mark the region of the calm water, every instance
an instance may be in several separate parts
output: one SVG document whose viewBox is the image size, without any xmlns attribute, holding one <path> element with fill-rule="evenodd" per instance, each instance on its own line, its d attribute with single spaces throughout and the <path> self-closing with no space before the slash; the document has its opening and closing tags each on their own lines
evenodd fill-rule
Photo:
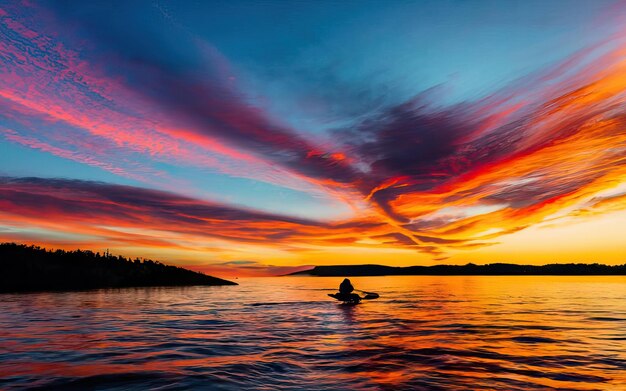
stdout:
<svg viewBox="0 0 626 391">
<path fill-rule="evenodd" d="M 380 293 L 382 298 L 352 307 L 339 305 L 326 296 L 342 279 L 305 277 L 240 279 L 238 287 L 147 288 L 83 292 L 0 295 L 0 389 L 35 387 L 66 389 L 185 389 L 193 387 L 215 389 L 340 389 L 389 390 L 401 388 L 442 390 L 519 389 L 626 390 L 626 277 L 426 277 L 418 276 L 353 278 L 355 287 Z"/>
</svg>

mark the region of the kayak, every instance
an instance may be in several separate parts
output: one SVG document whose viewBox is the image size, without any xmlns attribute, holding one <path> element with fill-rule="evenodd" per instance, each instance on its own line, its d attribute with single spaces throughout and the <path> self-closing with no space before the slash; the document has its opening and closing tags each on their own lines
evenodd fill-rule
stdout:
<svg viewBox="0 0 626 391">
<path fill-rule="evenodd" d="M 362 297 L 357 294 L 353 293 L 349 294 L 333 293 L 335 294 L 328 294 L 328 296 L 334 298 L 347 304 L 358 304 L 362 300 L 368 300 L 375 299 L 379 297 L 379 295 L 375 293 L 367 293 L 366 296 Z"/>
</svg>

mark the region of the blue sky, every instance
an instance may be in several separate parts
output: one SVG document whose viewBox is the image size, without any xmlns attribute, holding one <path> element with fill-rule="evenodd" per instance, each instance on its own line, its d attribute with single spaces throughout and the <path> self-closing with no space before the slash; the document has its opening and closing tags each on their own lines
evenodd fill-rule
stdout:
<svg viewBox="0 0 626 391">
<path fill-rule="evenodd" d="M 121 214 L 142 222 L 140 243 L 167 243 L 179 249 L 224 248 L 223 240 L 254 247 L 263 235 L 278 243 L 263 248 L 280 259 L 291 259 L 291 252 L 324 253 L 324 246 L 352 248 L 387 246 L 445 259 L 445 252 L 496 245 L 488 241 L 532 227 L 550 217 L 547 208 L 583 208 L 597 189 L 621 184 L 620 164 L 609 146 L 621 143 L 609 124 L 592 133 L 593 125 L 619 123 L 620 81 L 625 9 L 623 1 L 153 1 L 122 2 L 47 1 L 39 3 L 8 2 L 0 6 L 0 175 L 4 177 L 7 201 L 17 196 L 42 203 L 41 194 L 55 195 L 46 214 L 75 212 L 68 228 L 50 227 L 49 221 L 27 222 L 22 204 L 6 203 L 6 232 L 29 232 L 46 244 L 45 232 L 61 230 L 54 240 L 88 231 L 97 243 L 118 244 L 130 221 L 110 222 L 106 229 L 83 221 L 90 213 L 59 203 L 85 201 L 82 196 L 101 189 L 109 198 L 125 192 L 135 196 L 110 205 L 129 208 Z M 154 209 L 147 208 L 143 217 L 135 215 L 137 197 L 148 202 L 172 204 L 180 221 L 208 224 L 207 228 L 189 227 L 166 240 L 150 236 L 173 222 Z M 220 225 L 229 235 L 216 234 L 199 246 L 199 232 L 214 232 L 213 222 L 203 211 L 222 205 L 234 219 L 233 226 Z M 590 156 L 584 169 L 571 168 L 572 152 Z M 250 216 L 252 228 L 238 226 L 243 216 Z M 552 166 L 538 168 L 535 159 L 543 159 Z M 111 203 L 100 199 L 93 207 Z M 241 243 L 232 238 L 242 231 Z"/>
</svg>

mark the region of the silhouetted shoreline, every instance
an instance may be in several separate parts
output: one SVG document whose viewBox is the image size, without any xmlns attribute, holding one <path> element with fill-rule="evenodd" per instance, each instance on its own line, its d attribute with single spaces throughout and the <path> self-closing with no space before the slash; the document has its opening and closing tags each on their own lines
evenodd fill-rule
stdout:
<svg viewBox="0 0 626 391">
<path fill-rule="evenodd" d="M 532 265 L 522 265 L 502 263 L 497 263 L 482 265 L 470 264 L 463 265 L 445 265 L 423 266 L 396 267 L 380 265 L 351 265 L 317 266 L 312 269 L 296 272 L 288 275 L 297 275 L 329 277 L 372 276 L 399 275 L 626 275 L 626 264 L 612 266 L 593 263 L 595 264 L 551 264 L 538 266 Z"/>
<path fill-rule="evenodd" d="M 236 285 L 236 283 L 178 267 L 166 265 L 152 260 L 130 259 L 124 257 L 78 250 L 73 251 L 49 250 L 43 248 L 12 243 L 1 243 L 0 248 L 0 292 L 15 292 L 61 290 L 83 290 L 90 289 L 153 286 L 180 286 L 203 285 L 207 286 Z"/>
</svg>

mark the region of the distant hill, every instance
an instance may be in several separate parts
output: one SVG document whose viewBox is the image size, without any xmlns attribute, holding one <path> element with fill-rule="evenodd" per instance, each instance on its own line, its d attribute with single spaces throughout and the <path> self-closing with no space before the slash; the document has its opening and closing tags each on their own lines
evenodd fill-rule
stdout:
<svg viewBox="0 0 626 391">
<path fill-rule="evenodd" d="M 165 265 L 151 260 L 129 259 L 123 257 L 78 250 L 74 251 L 48 250 L 35 246 L 29 246 L 12 243 L 1 243 L 0 248 L 0 292 L 40 291 L 45 290 L 74 290 L 115 287 L 156 286 L 220 285 L 237 285 L 236 283 L 178 267 Z"/>
<path fill-rule="evenodd" d="M 326 276 L 340 277 L 359 276 L 411 275 L 626 275 L 626 264 L 613 266 L 598 264 L 551 264 L 539 266 L 498 263 L 483 265 L 470 264 L 464 265 L 446 265 L 424 266 L 397 267 L 378 265 L 351 265 L 317 266 L 312 269 L 293 273 L 289 275 Z"/>
</svg>

